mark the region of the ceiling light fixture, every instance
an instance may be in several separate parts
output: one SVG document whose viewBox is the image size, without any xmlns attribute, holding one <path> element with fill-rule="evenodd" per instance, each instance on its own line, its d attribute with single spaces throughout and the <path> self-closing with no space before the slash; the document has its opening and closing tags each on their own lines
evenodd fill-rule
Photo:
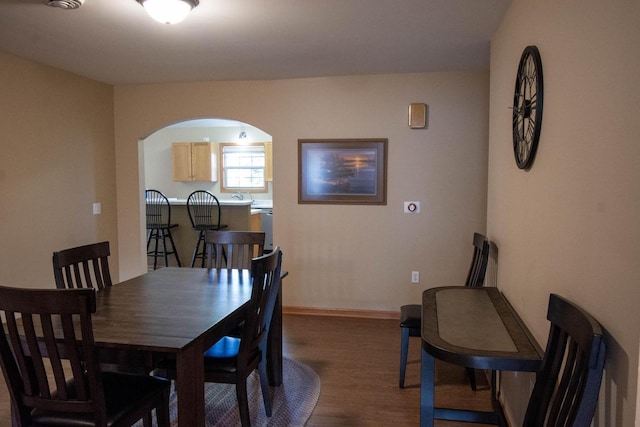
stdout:
<svg viewBox="0 0 640 427">
<path fill-rule="evenodd" d="M 148 14 L 155 20 L 161 23 L 170 24 L 178 23 L 185 19 L 186 17 L 192 9 L 199 5 L 199 0 L 135 0 L 143 6 Z"/>
<path fill-rule="evenodd" d="M 85 0 L 45 0 L 44 3 L 51 7 L 55 7 L 65 9 L 77 9 L 83 4 Z"/>
</svg>

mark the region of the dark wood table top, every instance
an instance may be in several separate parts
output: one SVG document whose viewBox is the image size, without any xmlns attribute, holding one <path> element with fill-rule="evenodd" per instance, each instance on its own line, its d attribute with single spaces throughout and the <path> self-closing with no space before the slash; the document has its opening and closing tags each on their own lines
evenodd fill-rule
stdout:
<svg viewBox="0 0 640 427">
<path fill-rule="evenodd" d="M 249 270 L 222 270 L 194 268 L 174 268 L 170 267 L 156 270 L 120 283 L 97 293 L 97 311 L 92 317 L 96 344 L 101 347 L 171 352 L 180 352 L 196 339 L 207 333 L 215 326 L 222 334 L 226 329 L 226 324 L 233 328 L 233 324 L 243 313 L 242 307 L 249 302 L 251 294 L 251 279 Z M 215 341 L 216 337 L 207 337 L 208 342 Z"/>
<path fill-rule="evenodd" d="M 423 317 L 422 330 L 423 348 L 434 357 L 448 362 L 473 368 L 499 370 L 534 371 L 538 368 L 543 355 L 542 350 L 515 311 L 497 288 L 489 287 L 477 288 L 458 286 L 427 289 L 423 294 Z"/>
</svg>

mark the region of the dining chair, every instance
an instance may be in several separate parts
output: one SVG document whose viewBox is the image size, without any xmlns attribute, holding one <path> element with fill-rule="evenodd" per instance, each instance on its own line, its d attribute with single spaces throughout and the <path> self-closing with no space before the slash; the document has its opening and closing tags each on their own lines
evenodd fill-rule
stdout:
<svg viewBox="0 0 640 427">
<path fill-rule="evenodd" d="M 148 233 L 147 240 L 147 255 L 153 258 L 153 270 L 157 269 L 157 261 L 160 256 L 164 259 L 165 266 L 169 266 L 168 255 L 174 255 L 178 266 L 182 265 L 170 230 L 179 226 L 175 223 L 171 223 L 171 206 L 166 196 L 158 190 L 149 189 L 145 191 L 146 209 L 146 228 Z M 154 242 L 153 250 L 149 250 L 152 239 Z M 172 247 L 167 249 L 167 239 Z M 161 242 L 161 247 L 158 246 Z"/>
<path fill-rule="evenodd" d="M 265 233 L 256 231 L 224 231 L 206 231 L 204 237 L 206 257 L 205 265 L 207 268 L 226 269 L 246 269 L 250 268 L 253 258 L 264 255 Z"/>
<path fill-rule="evenodd" d="M 399 387 L 404 389 L 405 376 L 409 342 L 409 337 L 421 337 L 422 304 L 411 304 L 402 306 L 400 312 L 401 342 L 400 372 L 399 379 Z M 474 233 L 473 238 L 473 253 L 471 262 L 465 283 L 465 286 L 474 287 L 479 287 L 483 285 L 485 277 L 488 260 L 489 248 L 489 243 L 486 237 L 479 233 Z M 471 387 L 475 391 L 477 388 L 475 378 L 475 371 L 471 368 L 467 368 Z"/>
<path fill-rule="evenodd" d="M 523 427 L 553 426 L 589 426 L 595 413 L 605 361 L 606 347 L 603 336 L 603 328 L 591 315 L 573 303 L 555 294 L 550 294 L 547 318 L 551 323 L 547 344 L 540 370 L 536 374 L 536 381 L 528 404 Z"/>
<path fill-rule="evenodd" d="M 6 317 L 6 324 L 1 324 L 0 345 L 0 359 L 12 406 L 12 425 L 17 426 L 61 426 L 74 427 L 97 426 L 130 426 L 142 418 L 146 426 L 151 426 L 151 415 L 154 408 L 159 427 L 170 427 L 169 406 L 170 381 L 157 377 L 109 372 L 100 372 L 92 327 L 92 315 L 96 310 L 95 289 L 33 289 L 0 287 L 0 312 Z"/>
<path fill-rule="evenodd" d="M 252 290 L 250 305 L 244 320 L 241 337 L 225 336 L 204 352 L 204 376 L 206 382 L 226 383 L 235 384 L 239 410 L 242 426 L 250 426 L 250 418 L 247 389 L 247 377 L 257 368 L 266 415 L 271 416 L 271 401 L 268 378 L 266 357 L 267 335 L 274 309 L 280 285 L 280 279 L 282 256 L 281 250 L 277 247 L 270 253 L 253 259 L 251 264 Z M 175 361 L 167 360 L 159 363 L 155 373 L 172 379 L 176 379 L 176 372 Z"/>
<path fill-rule="evenodd" d="M 499 252 L 497 244 L 493 241 L 489 240 L 489 248 L 488 261 L 485 275 L 484 286 L 487 287 L 497 287 L 498 279 L 498 256 Z"/>
<path fill-rule="evenodd" d="M 87 288 L 95 288 L 99 290 L 112 286 L 112 282 L 110 274 L 108 259 L 110 255 L 110 250 L 109 241 L 101 242 L 57 251 L 53 253 L 52 260 L 55 281 L 56 287 L 60 289 Z"/>
<path fill-rule="evenodd" d="M 205 232 L 209 230 L 219 230 L 229 227 L 225 224 L 221 224 L 221 210 L 219 202 L 216 196 L 205 190 L 196 190 L 189 195 L 187 199 L 187 208 L 193 231 L 198 231 L 198 237 L 191 261 L 191 267 L 194 267 L 197 258 L 202 258 L 202 267 L 204 267 L 206 254 L 204 239 Z"/>
</svg>

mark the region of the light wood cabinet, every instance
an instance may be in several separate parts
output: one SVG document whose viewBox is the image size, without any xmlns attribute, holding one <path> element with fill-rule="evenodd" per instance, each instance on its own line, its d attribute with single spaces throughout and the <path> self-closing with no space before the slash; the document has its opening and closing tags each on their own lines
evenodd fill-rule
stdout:
<svg viewBox="0 0 640 427">
<path fill-rule="evenodd" d="M 172 173 L 173 181 L 218 181 L 217 150 L 213 143 L 205 142 L 196 142 L 192 143 L 184 142 L 172 143 Z"/>
<path fill-rule="evenodd" d="M 273 182 L 273 174 L 272 151 L 272 142 L 264 142 L 265 156 L 265 181 L 269 182 Z"/>
</svg>

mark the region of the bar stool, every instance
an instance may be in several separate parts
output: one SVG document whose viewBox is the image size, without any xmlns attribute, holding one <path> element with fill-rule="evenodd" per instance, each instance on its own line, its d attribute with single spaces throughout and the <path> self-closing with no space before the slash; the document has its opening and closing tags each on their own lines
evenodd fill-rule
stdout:
<svg viewBox="0 0 640 427">
<path fill-rule="evenodd" d="M 196 190 L 189 195 L 187 201 L 187 208 L 193 230 L 199 233 L 197 242 L 192 256 L 191 267 L 194 267 L 197 258 L 202 258 L 202 268 L 205 264 L 206 252 L 206 248 L 204 239 L 206 231 L 213 230 L 220 230 L 228 227 L 226 224 L 221 224 L 221 211 L 219 202 L 216 196 L 205 190 Z M 202 249 L 199 248 L 202 244 Z"/>
<path fill-rule="evenodd" d="M 168 255 L 174 255 L 178 266 L 181 267 L 179 256 L 170 230 L 178 226 L 178 224 L 171 224 L 171 206 L 166 196 L 159 191 L 155 190 L 146 190 L 145 194 L 146 204 L 146 227 L 148 232 L 147 245 L 147 255 L 154 258 L 153 269 L 157 269 L 157 263 L 158 257 L 163 257 L 165 266 L 169 267 L 168 260 Z M 150 244 L 153 239 L 155 242 L 153 249 L 149 250 Z M 171 248 L 167 249 L 167 238 L 169 241 Z M 159 247 L 159 241 L 161 241 L 161 247 Z"/>
</svg>

